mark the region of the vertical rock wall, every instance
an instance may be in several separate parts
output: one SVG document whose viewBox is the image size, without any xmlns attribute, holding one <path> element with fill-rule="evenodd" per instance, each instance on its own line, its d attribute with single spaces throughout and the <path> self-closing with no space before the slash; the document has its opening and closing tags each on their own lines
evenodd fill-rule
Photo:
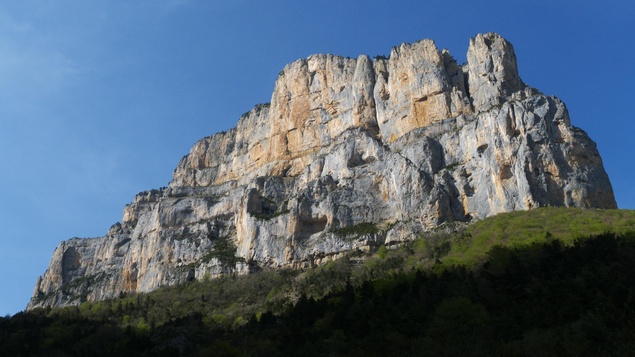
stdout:
<svg viewBox="0 0 635 357">
<path fill-rule="evenodd" d="M 141 193 L 124 210 L 122 222 L 113 225 L 104 237 L 64 241 L 56 248 L 47 271 L 38 280 L 28 308 L 77 304 L 85 300 L 100 300 L 115 297 L 124 292 L 143 292 L 233 270 L 243 273 L 262 267 L 302 267 L 321 263 L 353 250 L 412 239 L 422 232 L 446 221 L 469 221 L 512 210 L 522 210 L 545 206 L 616 208 L 613 192 L 595 145 L 583 131 L 572 126 L 565 106 L 558 98 L 546 96 L 521 82 L 512 45 L 497 34 L 490 33 L 470 39 L 467 64 L 460 67 L 446 50 L 439 50 L 431 39 L 394 47 L 389 58 L 372 60 L 363 55 L 356 59 L 320 54 L 286 65 L 277 80 L 270 104 L 259 105 L 240 118 L 235 128 L 200 140 L 178 164 L 168 187 Z M 226 267 L 211 248 L 220 240 L 234 243 L 240 263 Z M 340 229 L 370 225 L 375 228 L 369 234 L 343 235 Z"/>
</svg>

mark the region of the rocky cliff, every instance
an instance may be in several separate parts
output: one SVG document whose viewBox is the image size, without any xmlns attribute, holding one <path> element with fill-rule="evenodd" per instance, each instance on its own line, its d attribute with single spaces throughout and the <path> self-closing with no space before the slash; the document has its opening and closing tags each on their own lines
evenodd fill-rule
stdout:
<svg viewBox="0 0 635 357">
<path fill-rule="evenodd" d="M 305 267 L 333 259 L 353 249 L 366 249 L 411 239 L 444 222 L 473 220 L 512 210 L 525 210 L 543 206 L 616 208 L 612 188 L 595 145 L 585 132 L 571 125 L 566 107 L 560 100 L 525 85 L 519 77 L 513 46 L 497 34 L 490 33 L 470 39 L 466 65 L 458 65 L 447 50 L 439 50 L 430 39 L 393 48 L 388 58 L 346 58 L 330 55 L 314 55 L 285 66 L 277 80 L 270 104 L 259 105 L 241 117 L 234 129 L 201 139 L 179 163 L 168 187 L 140 193 L 124 210 L 122 222 L 114 224 L 105 236 L 91 239 L 72 239 L 61 243 L 54 252 L 48 269 L 38 280 L 28 308 L 77 304 L 85 300 L 102 300 L 130 292 L 147 292 L 156 288 L 234 271 L 244 273 L 264 267 Z"/>
</svg>

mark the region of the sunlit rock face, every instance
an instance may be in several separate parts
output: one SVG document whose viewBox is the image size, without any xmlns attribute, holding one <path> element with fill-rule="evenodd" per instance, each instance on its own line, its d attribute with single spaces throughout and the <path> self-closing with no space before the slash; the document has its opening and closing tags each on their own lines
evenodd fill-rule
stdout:
<svg viewBox="0 0 635 357">
<path fill-rule="evenodd" d="M 307 267 L 336 258 L 349 251 L 409 240 L 444 222 L 480 219 L 502 212 L 548 206 L 616 208 L 613 192 L 594 142 L 583 131 L 572 126 L 564 103 L 522 83 L 512 45 L 497 34 L 489 33 L 470 39 L 466 65 L 458 65 L 447 50 L 439 50 L 430 39 L 393 48 L 389 58 L 346 58 L 330 55 L 317 55 L 291 63 L 281 71 L 269 104 L 258 105 L 240 118 L 236 128 L 204 138 L 179 162 L 168 187 L 140 193 L 124 210 L 122 222 L 114 224 L 105 236 L 91 239 L 72 239 L 59 244 L 44 275 L 38 279 L 29 307 L 75 305 L 86 300 L 103 300 L 131 292 L 146 292 L 157 288 L 235 271 L 244 273 L 264 267 Z M 212 248 L 220 239 L 233 241 L 239 261 L 236 266 L 224 267 Z M 361 225 L 374 228 L 364 233 L 343 235 L 341 228 L 351 227 L 351 232 Z"/>
</svg>

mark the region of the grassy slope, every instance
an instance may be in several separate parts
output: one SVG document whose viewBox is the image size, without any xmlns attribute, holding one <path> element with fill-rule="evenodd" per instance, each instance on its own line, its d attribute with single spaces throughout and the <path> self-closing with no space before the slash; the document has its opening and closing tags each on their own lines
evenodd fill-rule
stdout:
<svg viewBox="0 0 635 357">
<path fill-rule="evenodd" d="M 447 256 L 441 259 L 444 265 L 462 265 L 471 266 L 483 262 L 492 247 L 498 245 L 512 248 L 530 245 L 534 243 L 544 243 L 554 239 L 560 240 L 567 246 L 571 246 L 576 239 L 583 238 L 608 232 L 618 234 L 635 231 L 635 211 L 629 210 L 586 210 L 571 208 L 557 208 L 547 207 L 529 211 L 518 211 L 500 214 L 473 224 L 466 229 L 466 236 L 455 236 L 450 240 L 453 244 Z"/>
<path fill-rule="evenodd" d="M 246 276 L 236 276 L 160 289 L 150 294 L 141 294 L 103 302 L 85 303 L 78 307 L 49 310 L 39 310 L 9 319 L 0 319 L 0 341 L 3 333 L 12 332 L 12 340 L 19 350 L 20 337 L 29 342 L 29 353 L 47 352 L 77 348 L 85 341 L 86 351 L 91 352 L 92 340 L 107 332 L 125 348 L 134 345 L 145 351 L 158 346 L 168 351 L 172 342 L 169 337 L 187 336 L 187 340 L 198 342 L 184 345 L 184 351 L 198 351 L 201 341 L 218 340 L 232 330 L 240 334 L 241 328 L 259 320 L 263 316 L 276 316 L 284 322 L 298 310 L 297 302 L 312 298 L 323 302 L 342 300 L 336 295 L 352 289 L 363 295 L 372 281 L 371 300 L 392 292 L 401 284 L 414 284 L 414 270 L 425 272 L 437 271 L 439 278 L 430 278 L 435 284 L 448 285 L 439 281 L 457 272 L 455 266 L 465 266 L 476 273 L 475 278 L 466 278 L 460 273 L 461 279 L 488 280 L 478 275 L 484 262 L 493 260 L 493 251 L 504 247 L 515 250 L 502 255 L 521 255 L 520 260 L 530 261 L 532 252 L 528 247 L 548 246 L 557 240 L 563 247 L 572 247 L 587 237 L 608 232 L 624 235 L 628 240 L 633 239 L 635 230 L 635 211 L 619 210 L 587 210 L 556 208 L 542 208 L 537 210 L 505 213 L 476 223 L 448 234 L 442 229 L 425 235 L 414 241 L 393 249 L 382 247 L 370 256 L 354 251 L 347 257 L 320 267 L 301 272 L 295 271 L 266 271 Z M 76 326 L 76 331 L 89 331 L 67 340 L 58 328 L 60 323 L 66 326 Z M 487 313 L 493 317 L 496 312 L 483 300 Z M 441 307 L 450 294 L 438 297 Z M 481 305 L 474 307 L 471 301 L 460 302 L 481 310 Z M 503 259 L 504 266 L 510 259 Z M 334 306 L 345 306 L 336 302 Z"/>
</svg>

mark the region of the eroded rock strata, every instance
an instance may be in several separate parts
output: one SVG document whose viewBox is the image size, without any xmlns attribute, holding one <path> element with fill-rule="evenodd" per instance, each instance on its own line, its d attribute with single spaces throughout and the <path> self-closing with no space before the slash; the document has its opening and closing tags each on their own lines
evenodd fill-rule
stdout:
<svg viewBox="0 0 635 357">
<path fill-rule="evenodd" d="M 77 304 L 85 300 L 101 300 L 119 296 L 121 292 L 146 292 L 164 286 L 221 274 L 234 269 L 244 274 L 259 267 L 303 267 L 321 263 L 349 251 L 412 239 L 422 232 L 448 221 L 469 221 L 512 210 L 524 210 L 545 206 L 616 208 L 612 188 L 595 145 L 585 132 L 571 125 L 565 105 L 555 97 L 545 95 L 521 82 L 512 45 L 497 34 L 490 33 L 470 39 L 466 65 L 458 65 L 447 50 L 439 50 L 430 39 L 393 48 L 388 58 L 346 58 L 330 55 L 314 55 L 285 66 L 277 80 L 270 104 L 259 105 L 241 117 L 234 129 L 201 139 L 178 164 L 168 187 L 140 193 L 124 210 L 122 222 L 114 224 L 105 236 L 91 239 L 72 239 L 61 243 L 54 252 L 48 269 L 38 280 L 28 308 Z M 237 246 L 238 265 L 226 267 L 212 251 L 218 240 L 228 240 Z M 357 234 L 342 234 L 345 228 L 366 227 Z"/>
</svg>

